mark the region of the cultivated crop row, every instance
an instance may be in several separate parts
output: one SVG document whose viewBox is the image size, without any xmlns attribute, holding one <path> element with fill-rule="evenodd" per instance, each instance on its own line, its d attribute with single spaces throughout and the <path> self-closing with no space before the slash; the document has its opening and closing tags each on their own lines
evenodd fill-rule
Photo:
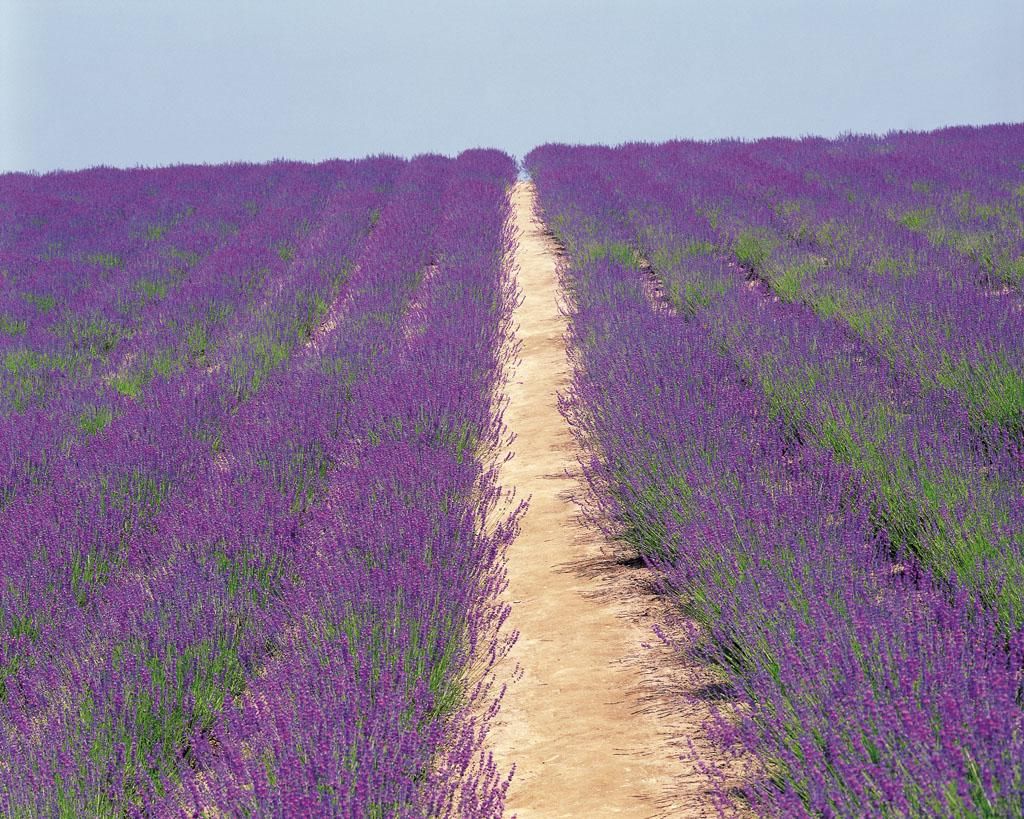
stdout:
<svg viewBox="0 0 1024 819">
<path fill-rule="evenodd" d="M 830 199 L 846 198 L 841 179 L 816 179 L 813 200 L 806 179 L 789 180 L 780 157 L 796 163 L 809 153 L 842 154 L 844 144 L 676 144 L 609 149 L 544 146 L 527 157 L 547 219 L 564 246 L 576 375 L 564 409 L 590 453 L 586 469 L 602 507 L 594 511 L 662 571 L 682 610 L 700 623 L 724 685 L 717 732 L 724 745 L 741 752 L 737 770 L 722 771 L 722 800 L 738 775 L 748 804 L 768 815 L 1018 815 L 1024 807 L 1024 714 L 1020 708 L 1024 644 L 1021 460 L 1018 429 L 1010 416 L 988 417 L 957 385 L 921 376 L 909 343 L 931 356 L 954 316 L 977 335 L 979 355 L 1015 349 L 1013 295 L 996 306 L 983 276 L 963 277 L 960 290 L 990 311 L 975 325 L 939 292 L 930 311 L 927 290 L 956 279 L 953 256 L 889 237 L 883 251 L 906 268 L 896 277 L 870 268 L 871 253 L 882 241 L 878 219 L 843 222 L 857 252 L 830 257 L 823 246 L 801 246 L 800 231 L 785 232 L 784 185 L 802 186 L 801 207 L 817 215 Z M 850 317 L 852 300 L 825 311 L 799 289 L 822 281 L 873 309 L 895 305 L 890 332 L 865 331 Z M 1012 209 L 1018 178 L 980 188 Z M 765 153 L 776 162 L 776 176 L 766 169 Z"/>
<path fill-rule="evenodd" d="M 491 601 L 502 580 L 498 557 L 516 524 L 481 526 L 497 494 L 487 460 L 501 433 L 494 402 L 513 295 L 505 277 L 507 186 L 515 174 L 511 160 L 497 153 L 471 152 L 460 157 L 169 171 L 111 173 L 109 201 L 122 218 L 160 183 L 181 191 L 182 217 L 164 232 L 128 230 L 117 250 L 118 293 L 146 291 L 151 297 L 84 305 L 58 275 L 53 309 L 95 322 L 122 315 L 117 342 L 89 352 L 92 366 L 60 375 L 8 413 L 41 466 L 12 473 L 3 514 L 5 585 L 0 612 L 0 807 L 13 815 L 82 815 L 321 812 L 342 815 L 500 811 L 504 785 L 480 750 L 499 608 Z M 18 342 L 42 355 L 64 355 L 70 343 L 51 328 L 27 329 Z M 48 178 L 10 178 L 11 195 L 79 197 Z M 25 236 L 24 256 L 37 252 L 43 241 L 12 219 L 3 229 Z M 76 243 L 75 263 L 101 239 L 90 236 Z M 126 199 L 119 180 L 149 174 Z M 57 239 L 82 222 L 70 217 L 52 228 Z M 38 286 L 26 265 L 11 287 Z M 93 190 L 75 175 L 64 175 L 66 187 Z M 175 262 L 183 245 L 191 248 L 187 268 Z M 167 240 L 167 249 L 130 248 Z"/>
</svg>

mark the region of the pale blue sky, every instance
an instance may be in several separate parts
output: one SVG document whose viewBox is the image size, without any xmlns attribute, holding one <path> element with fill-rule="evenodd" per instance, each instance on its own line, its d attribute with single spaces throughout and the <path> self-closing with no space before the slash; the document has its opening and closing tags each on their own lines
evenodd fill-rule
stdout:
<svg viewBox="0 0 1024 819">
<path fill-rule="evenodd" d="M 1024 120 L 1024 3 L 1019 0 L 707 0 L 451 0 L 447 2 L 360 2 L 172 0 L 0 0 L 0 170 L 288 158 L 312 160 L 379 153 L 455 152 L 473 146 L 496 146 L 520 156 L 545 141 L 597 142 L 864 132 Z"/>
</svg>

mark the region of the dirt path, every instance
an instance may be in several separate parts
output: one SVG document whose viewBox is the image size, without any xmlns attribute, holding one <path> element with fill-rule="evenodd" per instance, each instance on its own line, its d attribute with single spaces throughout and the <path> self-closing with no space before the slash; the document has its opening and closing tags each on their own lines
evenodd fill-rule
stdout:
<svg viewBox="0 0 1024 819">
<path fill-rule="evenodd" d="M 508 600 L 513 604 L 508 626 L 519 631 L 519 640 L 497 671 L 510 684 L 490 737 L 495 758 L 504 770 L 517 766 L 506 808 L 519 817 L 714 816 L 705 779 L 680 757 L 689 741 L 701 752 L 708 747 L 701 726 L 709 711 L 701 692 L 715 692 L 713 682 L 700 668 L 686 666 L 651 633 L 651 625 L 666 620 L 665 604 L 650 593 L 650 573 L 623 559 L 621 549 L 579 523 L 571 496 L 581 489 L 576 478 L 566 475 L 577 468 L 575 443 L 557 408 L 556 393 L 567 385 L 568 365 L 562 336 L 566 323 L 558 311 L 554 247 L 533 215 L 535 193 L 531 182 L 519 182 L 513 192 L 515 215 L 522 234 L 516 260 L 524 299 L 515 316 L 522 345 L 520 366 L 509 382 L 505 422 L 516 435 L 513 458 L 503 465 L 501 483 L 532 499 L 519 536 L 508 551 Z"/>
</svg>

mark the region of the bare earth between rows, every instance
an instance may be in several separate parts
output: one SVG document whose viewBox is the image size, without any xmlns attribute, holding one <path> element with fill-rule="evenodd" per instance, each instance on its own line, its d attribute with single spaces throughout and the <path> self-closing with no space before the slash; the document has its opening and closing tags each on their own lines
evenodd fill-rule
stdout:
<svg viewBox="0 0 1024 819">
<path fill-rule="evenodd" d="M 508 550 L 508 600 L 512 606 L 507 628 L 519 631 L 518 641 L 498 668 L 498 679 L 509 686 L 489 739 L 496 760 L 504 771 L 516 766 L 507 804 L 508 814 L 520 817 L 714 816 L 706 781 L 689 757 L 713 753 L 702 728 L 710 713 L 699 693 L 712 682 L 706 671 L 665 647 L 652 632 L 652 626 L 668 619 L 665 603 L 652 595 L 649 570 L 625 565 L 629 553 L 579 521 L 579 511 L 572 498 L 582 493 L 575 442 L 557 407 L 557 393 L 568 386 L 569 369 L 564 340 L 565 320 L 558 310 L 557 250 L 535 215 L 535 191 L 531 182 L 519 182 L 512 191 L 514 215 L 521 236 L 515 260 L 523 299 L 515 314 L 522 360 L 508 382 L 505 421 L 515 438 L 509 447 L 515 455 L 502 466 L 501 484 L 530 499 L 520 535 Z"/>
</svg>

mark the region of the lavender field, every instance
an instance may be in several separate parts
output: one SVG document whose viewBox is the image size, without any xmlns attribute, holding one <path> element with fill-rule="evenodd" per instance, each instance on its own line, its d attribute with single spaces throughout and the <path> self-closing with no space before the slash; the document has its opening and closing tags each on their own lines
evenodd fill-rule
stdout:
<svg viewBox="0 0 1024 819">
<path fill-rule="evenodd" d="M 604 786 L 567 752 L 591 741 L 574 727 L 599 699 L 575 670 L 538 689 L 557 714 L 557 744 L 528 742 L 551 719 L 515 693 L 542 672 L 512 645 L 564 644 L 564 665 L 606 662 L 542 579 L 508 589 L 508 570 L 531 556 L 562 567 L 571 532 L 528 533 L 528 516 L 557 500 L 551 474 L 579 477 L 566 506 L 651 576 L 666 617 L 638 621 L 648 640 L 670 646 L 668 660 L 700 668 L 705 716 L 694 717 L 688 693 L 654 691 L 660 713 L 687 713 L 692 737 L 649 750 L 701 783 L 701 804 L 676 800 L 658 816 L 1024 817 L 1024 125 L 1006 125 L 871 137 L 537 147 L 524 158 L 525 182 L 511 156 L 487 149 L 442 156 L 0 175 L 0 817 L 224 816 L 471 817 L 586 815 L 572 790 L 535 772 L 575 765 L 581 788 L 600 801 Z M 535 189 L 563 321 L 533 328 L 524 225 L 514 202 Z M 516 397 L 545 393 L 575 450 L 528 482 L 505 465 L 548 457 L 561 443 L 529 426 Z M 532 337 L 566 361 L 567 382 L 537 380 Z M 620 754 L 613 711 L 591 754 Z M 528 802 L 547 787 L 557 815 Z M 657 711 L 622 715 L 659 729 Z M 639 639 L 627 644 L 642 664 L 651 648 Z"/>
<path fill-rule="evenodd" d="M 701 650 L 722 681 L 714 732 L 727 759 L 743 758 L 745 780 L 739 790 L 725 788 L 727 764 L 702 766 L 719 783 L 720 802 L 770 816 L 1024 816 L 1024 315 L 1024 126 L 1007 126 L 837 140 L 638 144 L 613 149 L 542 146 L 526 157 L 547 221 L 567 254 L 561 278 L 568 297 L 576 372 L 564 411 L 590 455 L 584 467 L 595 498 L 591 514 L 631 543 L 664 579 L 665 592 L 702 630 Z"/>
<path fill-rule="evenodd" d="M 509 247 L 506 190 L 517 172 L 510 157 L 476 150 L 451 158 L 125 170 L 0 177 L 0 329 L 3 484 L 0 490 L 0 816 L 489 814 L 499 810 L 503 783 L 481 752 L 475 715 L 486 701 L 486 658 L 497 640 L 499 557 L 514 529 L 514 518 L 483 533 L 478 523 L 496 500 L 493 476 L 483 463 L 502 431 L 493 403 L 513 293 L 503 257 Z"/>
</svg>

